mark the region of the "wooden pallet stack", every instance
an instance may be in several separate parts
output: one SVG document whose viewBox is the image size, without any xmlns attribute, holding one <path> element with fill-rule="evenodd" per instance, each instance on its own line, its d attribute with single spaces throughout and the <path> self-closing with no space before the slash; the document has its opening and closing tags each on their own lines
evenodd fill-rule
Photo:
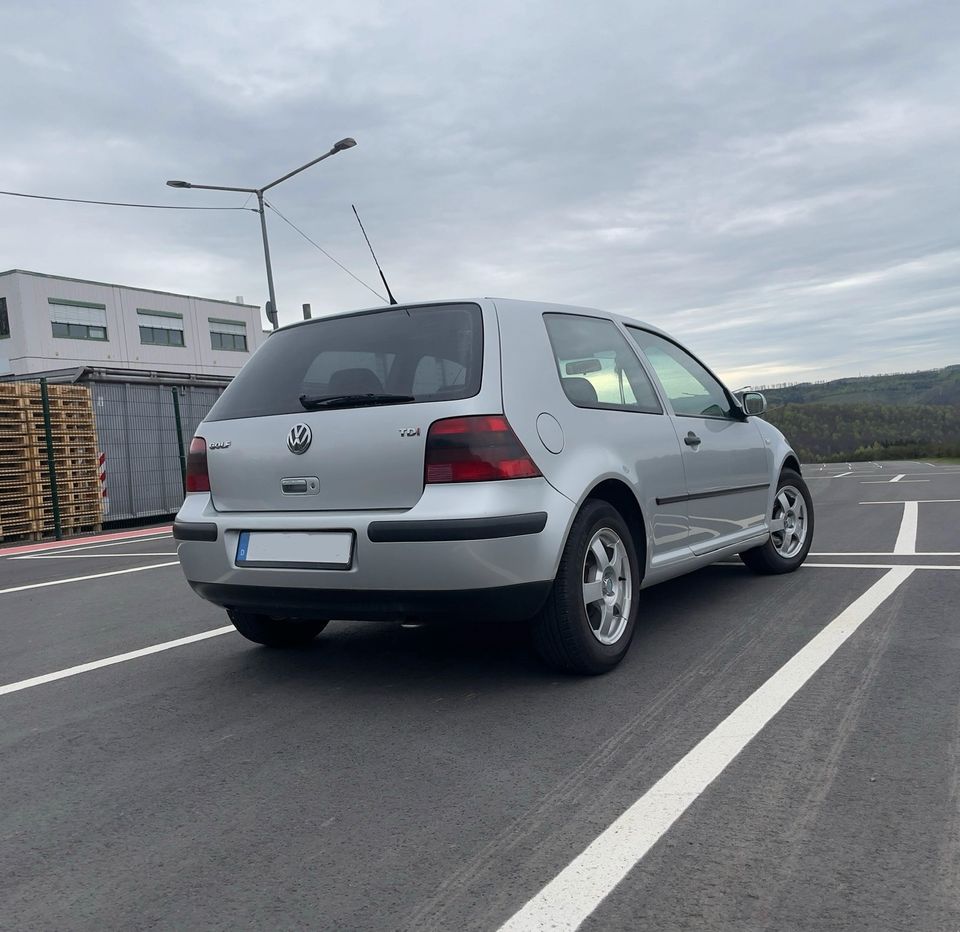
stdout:
<svg viewBox="0 0 960 932">
<path fill-rule="evenodd" d="M 22 403 L 19 383 L 0 383 L 0 539 L 13 538 L 30 535 L 35 527 L 31 514 L 34 496 L 29 470 L 31 461 L 28 454 L 31 447 L 31 430 L 30 413 Z"/>
<path fill-rule="evenodd" d="M 0 383 L 0 540 L 23 538 L 37 539 L 53 532 L 55 526 L 52 491 L 50 483 L 41 391 L 38 383 Z M 86 530 L 100 530 L 102 518 L 101 494 L 97 461 L 98 447 L 91 396 L 87 387 L 71 385 L 48 385 L 48 391 L 55 472 L 62 531 L 71 535 Z"/>
</svg>

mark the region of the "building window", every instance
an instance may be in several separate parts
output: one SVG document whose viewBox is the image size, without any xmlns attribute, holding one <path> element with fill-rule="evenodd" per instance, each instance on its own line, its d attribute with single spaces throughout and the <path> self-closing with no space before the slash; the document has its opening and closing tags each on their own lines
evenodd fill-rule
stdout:
<svg viewBox="0 0 960 932">
<path fill-rule="evenodd" d="M 6 299 L 5 297 L 0 297 L 0 339 L 7 338 L 10 336 L 10 331 L 9 318 Z"/>
<path fill-rule="evenodd" d="M 247 352 L 246 324 L 241 321 L 209 318 L 211 342 L 212 350 L 221 350 Z"/>
<path fill-rule="evenodd" d="M 49 298 L 52 335 L 59 338 L 107 341 L 106 314 L 105 305 Z"/>
<path fill-rule="evenodd" d="M 138 308 L 137 312 L 141 344 L 182 347 L 185 345 L 184 339 L 183 318 L 180 314 Z"/>
</svg>

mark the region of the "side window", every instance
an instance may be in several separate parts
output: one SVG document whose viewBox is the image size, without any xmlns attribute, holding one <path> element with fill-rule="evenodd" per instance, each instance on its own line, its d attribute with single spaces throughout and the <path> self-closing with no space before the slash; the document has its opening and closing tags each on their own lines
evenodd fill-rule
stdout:
<svg viewBox="0 0 960 932">
<path fill-rule="evenodd" d="M 569 400 L 578 407 L 628 410 L 661 415 L 662 409 L 653 386 L 643 369 L 635 352 L 613 322 L 605 319 L 563 314 L 545 314 L 544 319 L 554 354 L 561 385 Z"/>
<path fill-rule="evenodd" d="M 642 349 L 661 383 L 677 415 L 682 416 L 729 418 L 734 416 L 726 393 L 718 381 L 694 358 L 675 344 L 664 338 L 645 330 L 630 327 L 631 334 Z"/>
</svg>

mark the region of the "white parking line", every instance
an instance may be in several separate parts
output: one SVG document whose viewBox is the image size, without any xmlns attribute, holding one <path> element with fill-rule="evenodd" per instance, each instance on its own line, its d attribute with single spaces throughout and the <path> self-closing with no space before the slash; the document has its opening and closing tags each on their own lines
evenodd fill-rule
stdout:
<svg viewBox="0 0 960 932">
<path fill-rule="evenodd" d="M 888 572 L 819 633 L 701 741 L 500 928 L 499 932 L 532 932 L 536 930 L 576 930 L 692 804 L 789 701 L 871 615 L 913 572 L 912 567 L 899 567 Z"/>
<path fill-rule="evenodd" d="M 834 563 L 803 563 L 804 568 L 883 569 L 906 568 L 913 570 L 960 571 L 960 565 L 909 564 L 877 563 L 873 564 L 865 563 Z"/>
<path fill-rule="evenodd" d="M 60 585 L 94 579 L 113 576 L 178 565 L 179 561 L 160 563 L 134 567 L 88 575 L 41 582 L 0 589 L 0 595 L 13 593 L 40 588 Z"/>
<path fill-rule="evenodd" d="M 909 477 L 923 476 L 930 477 L 931 474 L 929 470 L 922 472 L 911 472 L 902 475 Z M 942 470 L 938 472 L 937 478 L 941 477 L 944 475 L 956 475 L 958 471 L 950 471 Z"/>
<path fill-rule="evenodd" d="M 6 685 L 0 686 L 0 695 L 16 692 L 101 668 L 135 659 L 218 636 L 235 630 L 232 624 L 178 639 L 79 665 Z"/>
<path fill-rule="evenodd" d="M 49 560 L 76 559 L 80 558 L 87 559 L 139 557 L 176 556 L 177 551 L 169 552 L 127 553 L 110 553 L 106 554 L 96 553 L 72 553 L 62 554 L 58 553 L 46 555 L 42 554 L 18 556 L 9 559 L 14 560 Z"/>
<path fill-rule="evenodd" d="M 904 504 L 906 500 L 886 500 L 882 501 L 867 501 L 859 502 L 859 504 L 864 505 L 895 504 Z M 919 503 L 960 503 L 960 499 L 949 499 L 945 500 L 941 499 L 939 500 L 915 500 Z"/>
<path fill-rule="evenodd" d="M 809 556 L 814 557 L 837 556 L 892 556 L 897 555 L 896 552 L 816 552 L 810 551 Z M 915 552 L 910 555 L 917 556 L 960 556 L 960 551 L 950 552 L 938 551 L 940 552 Z"/>
<path fill-rule="evenodd" d="M 899 474 L 888 480 L 892 483 L 897 482 L 901 480 L 905 477 L 906 474 Z"/>
<path fill-rule="evenodd" d="M 940 564 L 942 565 L 928 564 L 886 563 L 845 563 L 838 562 L 818 563 L 806 561 L 798 569 L 821 568 L 866 569 L 881 570 L 886 569 L 907 568 L 914 570 L 960 571 L 960 565 Z M 711 566 L 722 566 L 744 568 L 744 564 L 740 560 L 717 561 Z"/>
<path fill-rule="evenodd" d="M 853 474 L 853 470 L 837 474 L 829 478 L 838 478 L 847 476 Z"/>
<path fill-rule="evenodd" d="M 918 503 L 914 501 L 904 502 L 903 515 L 898 535 L 894 547 L 894 554 L 914 554 L 916 550 L 916 541 L 918 529 Z"/>
<path fill-rule="evenodd" d="M 898 480 L 890 479 L 892 480 L 861 480 L 861 484 L 876 484 L 893 482 Z M 905 484 L 910 483 L 927 482 L 932 481 L 928 479 L 903 479 L 901 483 Z"/>
</svg>

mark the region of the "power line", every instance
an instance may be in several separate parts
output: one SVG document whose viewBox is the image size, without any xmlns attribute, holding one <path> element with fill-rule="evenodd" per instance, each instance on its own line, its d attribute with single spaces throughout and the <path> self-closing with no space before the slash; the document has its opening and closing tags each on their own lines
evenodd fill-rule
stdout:
<svg viewBox="0 0 960 932">
<path fill-rule="evenodd" d="M 0 195 L 6 196 L 49 201 L 120 207 L 171 210 L 193 210 L 236 211 L 241 210 L 258 213 L 256 208 L 246 207 L 249 197 L 243 206 L 227 206 L 223 207 L 211 206 L 165 205 L 107 201 L 99 200 L 61 197 L 0 190 Z M 268 207 L 308 242 L 356 281 L 382 301 L 387 301 L 383 296 L 356 275 L 311 238 L 284 215 L 271 203 L 264 200 Z"/>
<path fill-rule="evenodd" d="M 190 206 L 149 204 L 105 201 L 31 194 L 19 192 L 5 191 L 0 191 L 0 195 L 41 200 L 121 207 L 174 210 L 211 210 L 222 211 L 245 210 L 258 212 L 255 208 L 240 207 Z"/>
<path fill-rule="evenodd" d="M 264 203 L 286 223 L 302 236 L 306 240 L 328 258 L 360 284 L 376 296 L 382 301 L 386 302 L 387 299 L 361 279 L 319 245 L 291 221 L 286 217 L 270 202 L 264 199 Z"/>
</svg>

